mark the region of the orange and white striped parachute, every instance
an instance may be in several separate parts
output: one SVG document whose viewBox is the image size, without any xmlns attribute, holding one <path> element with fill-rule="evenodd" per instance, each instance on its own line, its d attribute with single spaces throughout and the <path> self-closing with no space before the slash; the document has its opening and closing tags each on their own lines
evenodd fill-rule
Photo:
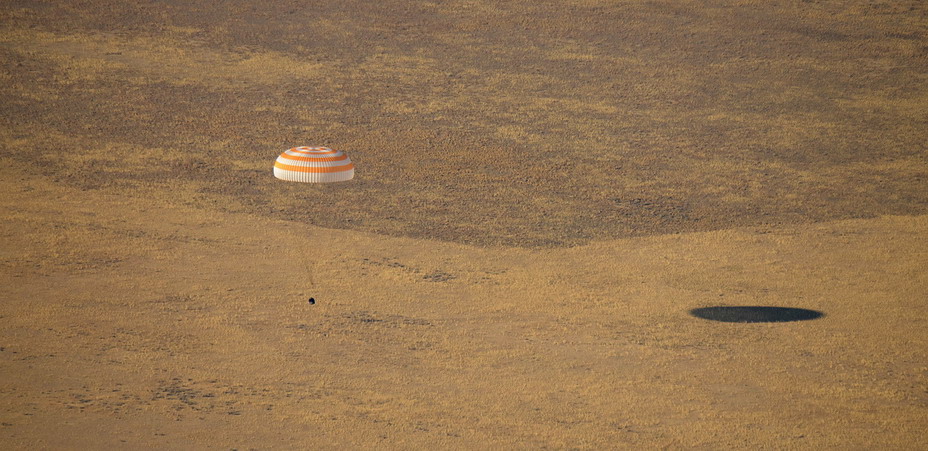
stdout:
<svg viewBox="0 0 928 451">
<path fill-rule="evenodd" d="M 347 155 L 340 151 L 336 151 L 325 147 L 296 147 L 283 152 L 276 160 L 274 166 L 274 175 L 279 179 L 290 181 L 313 183 L 325 183 L 351 180 L 354 175 L 354 167 Z"/>
</svg>

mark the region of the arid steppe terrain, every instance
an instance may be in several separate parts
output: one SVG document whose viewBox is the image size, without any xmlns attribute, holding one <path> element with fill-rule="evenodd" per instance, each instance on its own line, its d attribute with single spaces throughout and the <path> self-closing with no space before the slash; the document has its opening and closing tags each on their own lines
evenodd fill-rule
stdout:
<svg viewBox="0 0 928 451">
<path fill-rule="evenodd" d="M 180 2 L 8 0 L 0 4 L 0 449 L 629 448 L 928 449 L 928 4 L 920 1 L 685 1 L 559 0 Z M 303 144 L 344 150 L 356 164 L 356 179 L 334 185 L 277 181 L 270 171 L 279 152 Z M 714 306 L 779 306 L 821 311 L 819 319 L 780 323 L 724 323 L 693 317 L 690 310 Z"/>
</svg>

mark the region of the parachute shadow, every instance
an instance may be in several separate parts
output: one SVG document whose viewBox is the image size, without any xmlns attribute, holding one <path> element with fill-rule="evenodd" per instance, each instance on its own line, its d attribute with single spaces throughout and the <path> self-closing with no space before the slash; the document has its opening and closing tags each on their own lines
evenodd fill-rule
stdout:
<svg viewBox="0 0 928 451">
<path fill-rule="evenodd" d="M 798 308 L 759 306 L 714 306 L 694 309 L 690 311 L 690 315 L 703 319 L 715 321 L 741 323 L 774 322 L 787 322 L 813 320 L 823 317 L 824 313 L 818 311 Z"/>
</svg>

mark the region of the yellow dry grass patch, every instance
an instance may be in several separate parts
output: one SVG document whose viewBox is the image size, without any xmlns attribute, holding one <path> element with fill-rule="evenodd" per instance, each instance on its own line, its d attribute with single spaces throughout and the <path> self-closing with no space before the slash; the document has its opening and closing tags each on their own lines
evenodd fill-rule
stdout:
<svg viewBox="0 0 928 451">
<path fill-rule="evenodd" d="M 166 35 L 159 37 L 136 36 L 129 38 L 123 36 L 99 34 L 87 35 L 73 35 L 44 32 L 28 33 L 19 30 L 3 32 L 0 42 L 17 50 L 58 66 L 66 78 L 73 81 L 96 81 L 112 75 L 116 71 L 128 71 L 128 81 L 139 83 L 164 82 L 175 84 L 208 84 L 214 86 L 234 86 L 238 83 L 279 83 L 283 81 L 308 80 L 323 82 L 328 78 L 327 72 L 334 69 L 322 63 L 298 60 L 278 52 L 266 51 L 255 53 L 244 49 L 234 52 L 221 52 L 181 36 Z"/>
</svg>

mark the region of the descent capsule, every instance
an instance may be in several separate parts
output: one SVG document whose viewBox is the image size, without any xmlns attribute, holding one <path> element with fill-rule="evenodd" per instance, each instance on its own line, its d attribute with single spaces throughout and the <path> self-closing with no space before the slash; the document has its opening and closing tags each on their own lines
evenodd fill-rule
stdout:
<svg viewBox="0 0 928 451">
<path fill-rule="evenodd" d="M 348 156 L 341 151 L 337 151 L 326 147 L 296 147 L 285 151 L 276 160 L 274 166 L 274 175 L 279 179 L 290 181 L 313 183 L 325 183 L 351 180 L 354 175 L 354 167 Z"/>
</svg>

